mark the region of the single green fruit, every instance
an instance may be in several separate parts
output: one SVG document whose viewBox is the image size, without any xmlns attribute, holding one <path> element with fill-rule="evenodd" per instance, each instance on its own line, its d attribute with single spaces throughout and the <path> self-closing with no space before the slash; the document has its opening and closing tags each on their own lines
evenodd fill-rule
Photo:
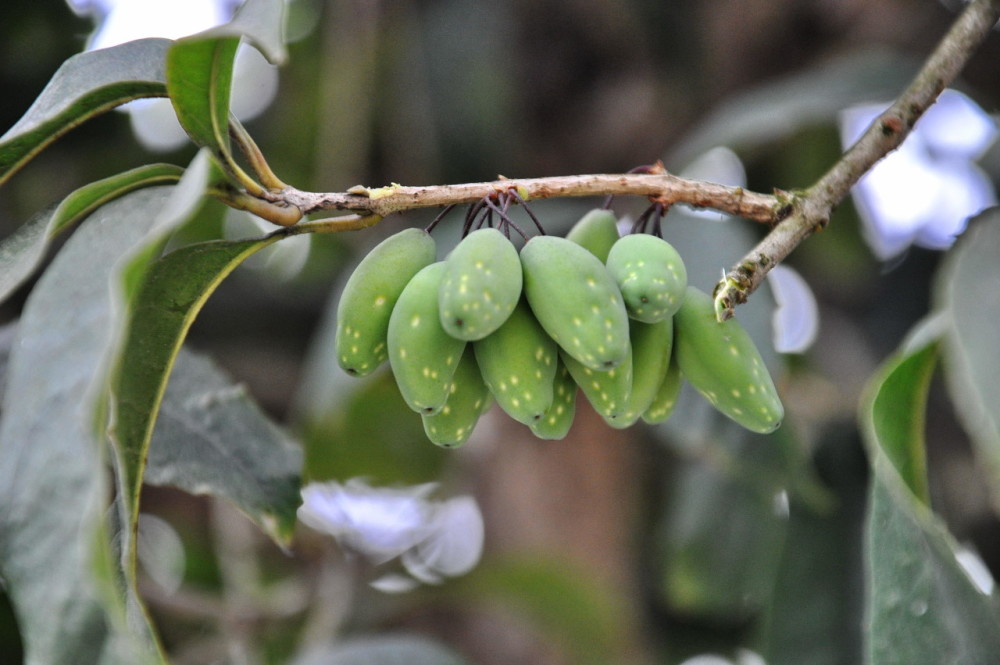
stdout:
<svg viewBox="0 0 1000 665">
<path fill-rule="evenodd" d="M 611 249 L 607 259 L 607 269 L 617 283 L 622 294 L 629 317 L 645 323 L 655 323 L 671 316 L 679 309 L 684 298 L 687 285 L 687 275 L 685 266 L 679 254 L 669 243 L 658 237 L 646 234 L 631 234 L 621 238 Z"/>
<path fill-rule="evenodd" d="M 586 249 L 564 238 L 549 236 L 535 236 L 529 240 L 521 250 L 525 295 L 534 314 L 545 330 L 567 354 L 591 369 L 605 371 L 621 365 L 625 361 L 629 346 L 628 318 L 618 287 L 601 262 Z"/>
<path fill-rule="evenodd" d="M 551 406 L 539 420 L 530 424 L 530 428 L 537 438 L 550 440 L 560 440 L 566 437 L 572 425 L 575 415 L 575 406 L 577 390 L 577 385 L 564 364 L 559 360 L 553 384 L 553 401 Z"/>
<path fill-rule="evenodd" d="M 492 405 L 492 398 L 477 366 L 473 349 L 467 345 L 453 377 L 447 400 L 439 412 L 433 415 L 421 414 L 425 432 L 428 438 L 437 445 L 448 448 L 459 447 L 467 441 L 480 417 Z"/>
<path fill-rule="evenodd" d="M 673 343 L 673 322 L 671 318 L 654 323 L 643 323 L 635 320 L 631 324 L 630 336 L 632 351 L 632 377 L 631 390 L 625 408 L 619 417 L 609 422 L 613 427 L 624 428 L 633 425 L 652 405 L 667 374 L 670 363 Z"/>
<path fill-rule="evenodd" d="M 669 364 L 667 372 L 652 402 L 642 417 L 643 421 L 649 424 L 655 424 L 667 421 L 672 414 L 682 387 L 682 375 L 674 356 Z"/>
<path fill-rule="evenodd" d="M 436 251 L 434 240 L 423 230 L 410 228 L 392 235 L 375 247 L 359 264 L 345 285 L 338 304 L 335 349 L 339 365 L 348 373 L 355 376 L 364 376 L 369 374 L 387 359 L 387 332 L 391 313 L 402 291 L 417 272 L 435 261 Z"/>
<path fill-rule="evenodd" d="M 597 371 L 583 365 L 564 352 L 561 358 L 573 378 L 597 413 L 608 423 L 614 423 L 625 415 L 631 391 L 633 367 L 631 346 L 628 348 L 625 361 L 618 366 L 606 371 Z"/>
<path fill-rule="evenodd" d="M 427 415 L 435 414 L 444 406 L 450 393 L 452 378 L 467 342 L 451 337 L 442 327 L 438 313 L 438 292 L 445 268 L 444 262 L 438 262 L 425 267 L 413 277 L 398 299 L 390 317 L 387 338 L 389 361 L 402 396 L 411 409 Z"/>
<path fill-rule="evenodd" d="M 566 235 L 567 239 L 583 247 L 595 255 L 604 264 L 611 248 L 620 238 L 616 217 L 611 211 L 599 208 L 589 211 L 574 225 Z"/>
<path fill-rule="evenodd" d="M 526 301 L 522 299 L 504 323 L 492 334 L 474 343 L 475 355 L 484 380 L 500 407 L 514 419 L 528 425 L 539 420 L 553 403 L 553 387 L 558 357 L 558 347 L 537 321 Z"/>
<path fill-rule="evenodd" d="M 439 312 L 442 325 L 447 332 L 458 339 L 472 341 L 484 338 L 502 325 L 519 301 L 522 289 L 522 272 L 518 252 L 508 238 L 495 228 L 483 228 L 468 234 L 454 249 L 445 260 L 446 268 L 439 292 Z"/>
<path fill-rule="evenodd" d="M 675 352 L 680 371 L 694 387 L 722 413 L 752 431 L 760 433 L 770 433 L 780 426 L 784 414 L 783 407 L 771 378 L 757 349 L 741 324 L 734 318 L 721 323 L 717 321 L 712 297 L 693 287 L 688 287 L 684 303 L 675 316 Z"/>
</svg>

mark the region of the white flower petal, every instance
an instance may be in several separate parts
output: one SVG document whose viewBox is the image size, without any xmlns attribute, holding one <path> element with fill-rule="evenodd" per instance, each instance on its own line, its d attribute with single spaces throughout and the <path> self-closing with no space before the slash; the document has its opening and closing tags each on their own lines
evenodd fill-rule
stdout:
<svg viewBox="0 0 1000 665">
<path fill-rule="evenodd" d="M 466 573 L 478 563 L 482 553 L 484 537 L 484 525 L 482 515 L 476 502 L 472 497 L 456 497 L 445 502 L 436 508 L 433 520 L 434 527 L 427 539 L 418 544 L 410 560 L 424 564 L 432 573 L 436 572 L 448 576 L 458 576 Z M 415 576 L 420 577 L 411 570 Z"/>
<path fill-rule="evenodd" d="M 768 273 L 768 280 L 777 304 L 772 320 L 773 343 L 778 353 L 801 353 L 808 349 L 815 340 L 819 329 L 819 317 L 818 306 L 814 295 L 807 283 L 796 271 L 786 265 L 777 265 Z"/>
<path fill-rule="evenodd" d="M 965 547 L 960 547 L 955 554 L 956 559 L 970 580 L 981 593 L 988 596 L 993 594 L 995 583 L 991 573 L 979 555 L 974 551 Z"/>
<path fill-rule="evenodd" d="M 136 546 L 137 557 L 147 575 L 168 594 L 176 592 L 182 584 L 186 566 L 186 555 L 183 543 L 176 531 L 170 524 L 158 516 L 142 513 L 139 519 Z"/>
<path fill-rule="evenodd" d="M 330 534 L 344 547 L 361 553 L 376 563 L 382 563 L 400 555 L 427 537 L 431 529 L 432 509 L 424 497 L 429 490 L 427 485 L 403 489 L 373 488 L 353 479 L 345 485 L 335 482 L 311 484 L 302 490 L 303 503 L 298 512 L 300 520 L 313 528 Z"/>
<path fill-rule="evenodd" d="M 959 156 L 973 160 L 978 159 L 997 138 L 998 131 L 996 122 L 975 103 L 965 95 L 955 90 L 946 89 L 918 122 L 915 130 L 921 134 L 933 151 L 954 156 Z"/>
<path fill-rule="evenodd" d="M 370 582 L 370 586 L 375 589 L 384 593 L 400 594 L 414 590 L 420 585 L 419 581 L 405 575 L 394 573 L 390 573 Z"/>
</svg>

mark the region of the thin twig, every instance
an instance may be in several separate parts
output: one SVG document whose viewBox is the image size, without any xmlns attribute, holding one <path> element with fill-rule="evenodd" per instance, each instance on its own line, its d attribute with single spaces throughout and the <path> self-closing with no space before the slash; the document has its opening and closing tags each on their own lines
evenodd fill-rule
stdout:
<svg viewBox="0 0 1000 665">
<path fill-rule="evenodd" d="M 505 191 L 514 191 L 525 201 L 549 198 L 618 195 L 647 196 L 666 203 L 685 203 L 698 207 L 708 207 L 761 223 L 773 224 L 781 218 L 781 201 L 774 195 L 756 193 L 740 188 L 681 178 L 670 174 L 593 174 L 524 179 L 501 179 L 490 182 L 414 187 L 395 184 L 379 188 L 354 187 L 343 193 L 311 193 L 288 187 L 281 191 L 265 194 L 269 200 L 295 206 L 307 214 L 322 210 L 347 210 L 385 216 L 402 211 L 455 204 L 476 203 Z"/>
<path fill-rule="evenodd" d="M 864 173 L 901 144 L 923 113 L 934 103 L 941 92 L 958 74 L 1000 18 L 1000 0 L 974 0 L 956 20 L 909 86 L 890 107 L 875 120 L 853 146 L 812 186 L 802 194 L 788 197 L 793 212 L 774 228 L 765 238 L 731 269 L 715 289 L 715 307 L 718 320 L 731 318 L 735 306 L 744 303 L 773 267 L 783 260 L 808 237 L 826 226 L 835 207 Z"/>
</svg>

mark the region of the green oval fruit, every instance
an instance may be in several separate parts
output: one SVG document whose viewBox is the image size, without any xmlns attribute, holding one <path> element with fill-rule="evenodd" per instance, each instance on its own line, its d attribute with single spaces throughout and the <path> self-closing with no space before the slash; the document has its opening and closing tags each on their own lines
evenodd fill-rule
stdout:
<svg viewBox="0 0 1000 665">
<path fill-rule="evenodd" d="M 411 409 L 428 415 L 436 413 L 444 406 L 450 393 L 452 378 L 467 342 L 451 337 L 442 327 L 438 313 L 438 292 L 445 268 L 444 262 L 437 262 L 420 270 L 407 285 L 399 297 L 390 317 L 387 335 L 387 344 L 390 364 L 402 396 Z"/>
<path fill-rule="evenodd" d="M 616 217 L 611 211 L 604 209 L 593 209 L 584 215 L 570 230 L 566 235 L 567 239 L 583 247 L 595 255 L 602 263 L 606 262 L 610 249 L 620 238 Z"/>
<path fill-rule="evenodd" d="M 374 248 L 359 264 L 345 285 L 338 304 L 335 349 L 339 365 L 348 373 L 355 376 L 364 376 L 369 374 L 387 359 L 386 341 L 389 321 L 394 305 L 405 287 L 419 270 L 434 262 L 436 253 L 434 240 L 423 230 L 410 228 L 392 235 Z"/>
<path fill-rule="evenodd" d="M 522 271 L 518 253 L 508 238 L 495 228 L 483 228 L 468 234 L 445 259 L 446 268 L 439 295 L 440 320 L 446 331 L 456 338 L 471 341 L 482 339 L 494 331 L 505 321 L 520 299 L 522 288 Z"/>
<path fill-rule="evenodd" d="M 722 413 L 750 430 L 760 433 L 772 432 L 779 427 L 783 418 L 783 407 L 760 354 L 742 325 L 734 318 L 721 323 L 717 321 L 712 297 L 693 287 L 688 287 L 684 303 L 675 316 L 675 354 L 680 371 L 692 385 Z"/>
<path fill-rule="evenodd" d="M 520 252 L 524 276 L 524 291 L 530 307 L 543 328 L 567 354 L 590 369 L 606 371 L 622 364 L 629 350 L 628 318 L 618 287 L 601 262 L 586 249 L 564 238 L 548 236 L 535 236 L 526 243 Z"/>
<path fill-rule="evenodd" d="M 448 448 L 459 447 L 467 441 L 480 417 L 492 405 L 492 397 L 481 376 L 472 348 L 467 346 L 453 376 L 448 398 L 446 402 L 439 412 L 433 415 L 421 415 L 426 436 L 437 445 Z"/>
<path fill-rule="evenodd" d="M 665 376 L 653 401 L 642 416 L 643 421 L 650 424 L 664 423 L 672 414 L 682 387 L 682 375 L 676 361 L 676 358 L 672 358 Z"/>
<path fill-rule="evenodd" d="M 553 401 L 551 406 L 540 419 L 530 424 L 531 431 L 539 438 L 550 440 L 560 440 L 566 437 L 572 425 L 575 415 L 575 406 L 577 386 L 565 365 L 559 360 L 553 384 Z"/>
<path fill-rule="evenodd" d="M 526 302 L 522 299 L 504 323 L 492 334 L 474 343 L 475 355 L 484 380 L 500 407 L 514 419 L 528 425 L 539 420 L 553 403 L 553 387 L 558 357 L 558 346 L 546 333 L 535 318 Z"/>
<path fill-rule="evenodd" d="M 597 371 L 583 365 L 567 354 L 563 353 L 561 358 L 573 378 L 597 413 L 608 423 L 614 423 L 623 416 L 627 408 L 632 384 L 632 354 L 630 346 L 625 361 L 618 366 L 606 371 Z"/>
<path fill-rule="evenodd" d="M 629 315 L 633 319 L 647 323 L 654 323 L 670 317 L 679 309 L 684 298 L 687 285 L 687 275 L 685 266 L 679 254 L 670 244 L 658 237 L 646 234 L 632 234 L 623 237 L 612 247 L 607 259 L 607 269 L 619 286 Z"/>
<path fill-rule="evenodd" d="M 667 373 L 670 364 L 673 341 L 673 321 L 669 318 L 655 323 L 632 322 L 630 333 L 632 352 L 632 377 L 631 390 L 624 410 L 617 418 L 609 422 L 613 427 L 624 428 L 633 425 L 650 408 Z"/>
</svg>

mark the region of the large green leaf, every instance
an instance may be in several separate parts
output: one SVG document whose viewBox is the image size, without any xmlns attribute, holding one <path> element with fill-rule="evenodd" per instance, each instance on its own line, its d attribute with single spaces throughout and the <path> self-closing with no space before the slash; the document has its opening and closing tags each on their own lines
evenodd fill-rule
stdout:
<svg viewBox="0 0 1000 665">
<path fill-rule="evenodd" d="M 231 22 L 177 41 L 167 55 L 167 89 L 179 121 L 195 143 L 209 148 L 217 155 L 229 155 L 229 109 L 234 58 L 242 37 L 259 47 L 273 63 L 285 60 L 282 20 L 285 3 L 281 0 L 248 0 Z"/>
<path fill-rule="evenodd" d="M 145 481 L 155 485 L 170 485 L 194 493 L 209 494 L 230 500 L 279 543 L 288 544 L 294 527 L 300 499 L 301 450 L 260 409 L 241 385 L 235 384 L 206 358 L 183 350 L 178 355 L 162 403 L 151 443 Z"/>
<path fill-rule="evenodd" d="M 1000 511 L 1000 387 L 1000 354 L 997 349 L 997 328 L 1000 309 L 1000 261 L 1000 209 L 992 209 L 974 220 L 948 256 L 937 278 L 936 291 L 936 306 L 942 311 L 946 330 L 944 339 L 945 375 L 954 405 L 961 420 L 972 441 L 977 457 L 986 470 L 995 504 Z"/>
<path fill-rule="evenodd" d="M 298 502 L 298 455 L 243 394 L 203 364 L 188 360 L 184 373 L 173 381 L 184 388 L 167 389 L 167 380 L 181 344 L 194 318 L 219 283 L 248 256 L 278 240 L 280 234 L 240 241 L 211 241 L 177 249 L 152 263 L 134 299 L 130 325 L 123 345 L 113 390 L 115 399 L 112 435 L 121 456 L 123 480 L 135 520 L 147 453 L 155 467 L 150 482 L 173 484 L 191 491 L 209 492 L 231 499 L 280 543 L 290 538 Z M 173 397 L 166 402 L 154 449 L 148 449 L 165 389 Z"/>
<path fill-rule="evenodd" d="M 881 665 L 929 665 L 943 663 L 992 663 L 1000 650 L 1000 616 L 993 598 L 979 591 L 956 558 L 957 544 L 917 492 L 925 493 L 923 438 L 924 408 L 929 378 L 935 365 L 938 342 L 926 334 L 920 344 L 911 343 L 883 366 L 869 385 L 861 409 L 862 429 L 872 462 L 873 476 L 867 525 L 866 548 L 868 584 L 866 645 L 869 662 Z"/>
<path fill-rule="evenodd" d="M 72 237 L 40 279 L 25 307 L 10 360 L 0 428 L 0 549 L 0 569 L 19 619 L 28 663 L 53 665 L 107 662 L 140 663 L 156 661 L 154 647 L 137 644 L 134 634 L 142 635 L 141 618 L 133 615 L 131 630 L 125 629 L 126 617 L 120 591 L 108 582 L 117 577 L 111 559 L 104 519 L 110 490 L 103 452 L 104 443 L 94 426 L 95 377 L 103 375 L 102 361 L 112 340 L 113 303 L 108 285 L 122 257 L 144 242 L 156 219 L 148 212 L 165 206 L 170 189 L 151 188 L 129 194 L 95 211 Z"/>
<path fill-rule="evenodd" d="M 167 55 L 167 85 L 171 101 L 181 125 L 196 144 L 209 148 L 218 155 L 229 155 L 228 119 L 234 58 L 239 42 L 239 37 L 226 37 L 206 39 L 199 35 L 179 40 Z"/>
<path fill-rule="evenodd" d="M 46 146 L 64 133 L 95 115 L 128 101 L 143 97 L 161 97 L 166 95 L 165 57 L 172 42 L 164 39 L 143 39 L 106 49 L 78 54 L 64 63 L 22 118 L 0 138 L 0 185 L 18 169 Z"/>
<path fill-rule="evenodd" d="M 42 260 L 51 241 L 60 233 L 87 216 L 99 207 L 116 198 L 140 188 L 177 181 L 183 172 L 182 168 L 168 164 L 155 164 L 141 167 L 85 185 L 72 193 L 53 209 L 47 210 L 37 215 L 12 234 L 0 242 L 0 300 L 6 299 L 12 291 L 26 280 Z"/>
</svg>

